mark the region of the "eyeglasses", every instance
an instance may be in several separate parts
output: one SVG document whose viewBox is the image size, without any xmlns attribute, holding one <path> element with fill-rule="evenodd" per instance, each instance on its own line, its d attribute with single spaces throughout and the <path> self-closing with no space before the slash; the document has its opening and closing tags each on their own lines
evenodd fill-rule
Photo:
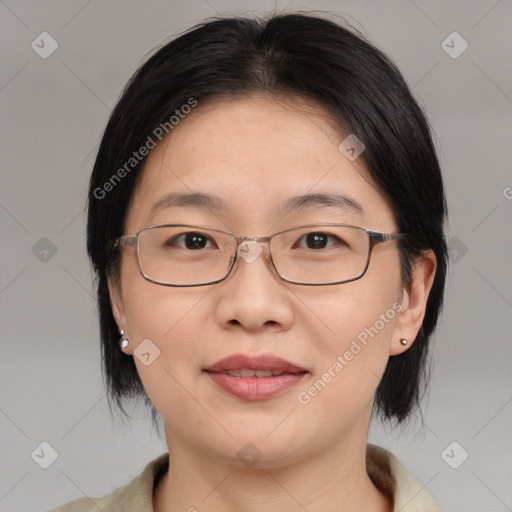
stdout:
<svg viewBox="0 0 512 512">
<path fill-rule="evenodd" d="M 329 223 L 298 226 L 264 237 L 239 236 L 216 228 L 181 224 L 171 224 L 146 227 L 133 236 L 122 236 L 116 239 L 113 247 L 128 246 L 136 250 L 140 271 L 146 280 L 160 285 L 185 287 L 209 285 L 223 281 L 231 272 L 239 256 L 249 263 L 257 259 L 262 252 L 261 242 L 268 245 L 268 257 L 279 276 L 286 282 L 304 285 L 329 285 L 340 284 L 361 279 L 368 267 L 372 250 L 377 243 L 403 239 L 407 235 L 381 233 L 350 225 Z"/>
</svg>

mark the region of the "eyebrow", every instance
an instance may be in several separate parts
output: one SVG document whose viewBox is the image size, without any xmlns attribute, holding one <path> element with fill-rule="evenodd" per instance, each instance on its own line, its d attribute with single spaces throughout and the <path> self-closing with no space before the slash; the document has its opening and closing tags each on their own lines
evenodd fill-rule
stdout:
<svg viewBox="0 0 512 512">
<path fill-rule="evenodd" d="M 323 192 L 306 194 L 289 198 L 279 210 L 278 215 L 284 215 L 293 211 L 305 211 L 309 209 L 328 207 L 333 207 L 345 211 L 354 212 L 364 216 L 364 211 L 362 207 L 356 200 L 338 193 L 330 192 Z M 197 208 L 219 212 L 229 210 L 228 206 L 220 197 L 213 195 L 195 192 L 196 193 L 171 193 L 164 196 L 154 203 L 149 212 L 153 217 L 157 212 L 175 207 Z"/>
<path fill-rule="evenodd" d="M 328 207 L 333 207 L 345 211 L 349 211 L 364 215 L 364 211 L 361 205 L 356 200 L 338 193 L 330 192 L 321 192 L 296 196 L 289 199 L 281 209 L 281 213 L 284 214 L 294 211 L 302 211 L 315 208 Z"/>
<path fill-rule="evenodd" d="M 201 193 L 169 193 L 154 203 L 149 212 L 151 216 L 154 216 L 157 212 L 174 207 L 198 208 L 212 210 L 216 212 L 220 211 L 224 211 L 228 209 L 226 204 L 217 196 L 209 195 Z"/>
</svg>

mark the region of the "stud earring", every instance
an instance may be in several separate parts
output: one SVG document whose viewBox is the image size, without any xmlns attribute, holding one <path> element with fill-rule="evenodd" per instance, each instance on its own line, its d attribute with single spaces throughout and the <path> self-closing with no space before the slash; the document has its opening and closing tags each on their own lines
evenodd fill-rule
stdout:
<svg viewBox="0 0 512 512">
<path fill-rule="evenodd" d="M 119 342 L 119 343 L 121 350 L 123 350 L 129 345 L 129 341 L 124 335 L 124 331 L 122 330 L 121 329 L 120 334 L 121 338 Z"/>
<path fill-rule="evenodd" d="M 403 338 L 401 340 L 400 338 L 400 343 L 405 346 L 405 345 L 409 344 L 408 343 L 407 339 Z"/>
</svg>

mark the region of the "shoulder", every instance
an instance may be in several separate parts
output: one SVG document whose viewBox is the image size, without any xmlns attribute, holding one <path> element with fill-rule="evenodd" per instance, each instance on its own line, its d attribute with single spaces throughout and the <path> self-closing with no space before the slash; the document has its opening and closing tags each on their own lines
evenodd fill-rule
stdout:
<svg viewBox="0 0 512 512">
<path fill-rule="evenodd" d="M 115 490 L 114 492 L 101 498 L 97 497 L 86 497 L 75 499 L 47 512 L 96 512 L 101 509 L 104 512 L 110 512 L 115 510 L 119 510 L 118 506 L 123 504 L 125 491 L 127 486 L 125 486 Z"/>
<path fill-rule="evenodd" d="M 68 502 L 56 508 L 50 510 L 47 512 L 98 512 L 99 509 L 103 512 L 116 512 L 119 510 L 123 510 L 127 512 L 153 512 L 153 491 L 155 483 L 161 474 L 167 470 L 168 466 L 168 452 L 149 462 L 145 467 L 144 470 L 126 485 L 116 489 L 111 493 L 102 497 L 81 497 Z"/>
<path fill-rule="evenodd" d="M 392 496 L 394 501 L 394 511 L 407 512 L 443 512 L 433 498 L 426 490 L 407 470 L 393 454 L 384 448 L 375 445 L 367 444 L 367 472 L 374 483 L 384 494 Z"/>
<path fill-rule="evenodd" d="M 123 505 L 125 498 L 126 490 L 128 486 L 124 486 L 117 489 L 110 494 L 102 497 L 86 497 L 78 498 L 49 511 L 47 512 L 96 512 L 100 510 L 107 512 L 118 510 L 119 505 Z"/>
</svg>

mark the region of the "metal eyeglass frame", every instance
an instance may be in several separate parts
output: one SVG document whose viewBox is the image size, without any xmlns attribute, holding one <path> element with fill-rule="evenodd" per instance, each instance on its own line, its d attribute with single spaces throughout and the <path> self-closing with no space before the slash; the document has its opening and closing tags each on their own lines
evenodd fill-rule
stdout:
<svg viewBox="0 0 512 512">
<path fill-rule="evenodd" d="M 283 281 L 293 284 L 308 286 L 326 286 L 338 284 L 342 284 L 360 279 L 364 276 L 369 266 L 372 250 L 376 244 L 394 240 L 404 240 L 409 236 L 401 233 L 394 234 L 377 232 L 353 225 L 336 223 L 317 223 L 298 226 L 277 232 L 265 237 L 257 237 L 238 235 L 216 228 L 204 226 L 181 224 L 171 224 L 155 225 L 144 228 L 139 231 L 133 236 L 121 236 L 114 240 L 114 248 L 125 246 L 135 249 L 138 263 L 141 274 L 147 281 L 164 286 L 181 287 L 189 287 L 204 286 L 221 282 L 228 277 L 236 263 L 240 244 L 245 241 L 253 241 L 266 244 L 272 265 L 276 272 Z M 369 240 L 369 246 L 366 264 L 361 274 L 353 278 L 339 281 L 324 283 L 305 283 L 298 281 L 291 280 L 281 275 L 274 262 L 269 245 L 270 241 L 274 236 L 300 228 L 311 227 L 316 227 L 319 226 L 334 226 L 355 228 L 365 232 L 368 236 Z M 140 260 L 138 246 L 139 237 L 140 233 L 149 230 L 163 227 L 185 227 L 212 230 L 229 235 L 235 239 L 236 243 L 236 248 L 232 258 L 231 264 L 225 275 L 221 278 L 216 280 L 203 283 L 193 284 L 175 284 L 167 283 L 155 280 L 149 277 L 144 273 Z"/>
</svg>

